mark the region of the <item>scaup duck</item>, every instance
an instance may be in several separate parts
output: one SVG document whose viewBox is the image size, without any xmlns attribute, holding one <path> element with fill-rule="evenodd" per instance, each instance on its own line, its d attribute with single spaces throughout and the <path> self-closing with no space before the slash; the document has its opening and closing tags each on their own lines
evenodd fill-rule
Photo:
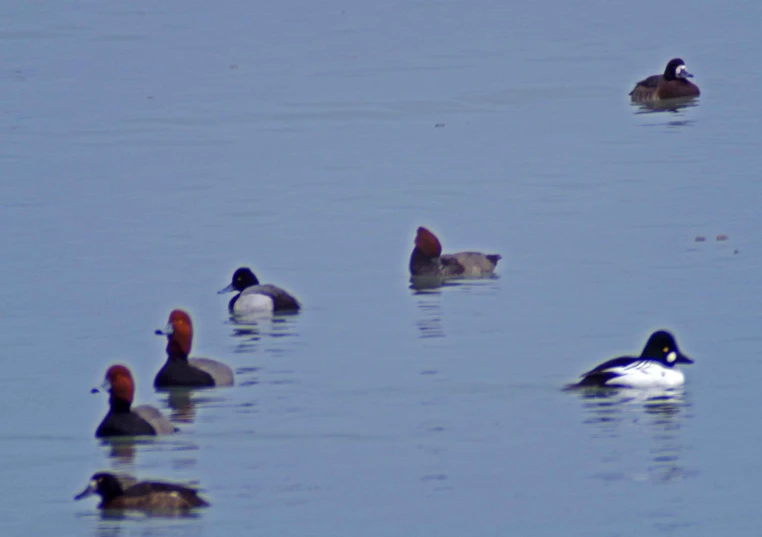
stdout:
<svg viewBox="0 0 762 537">
<path fill-rule="evenodd" d="M 234 272 L 231 284 L 217 292 L 221 294 L 235 291 L 239 292 L 229 301 L 228 308 L 233 315 L 248 315 L 260 313 L 276 313 L 297 312 L 301 307 L 297 299 L 281 288 L 270 284 L 261 284 L 252 270 L 246 267 L 241 267 Z"/>
</svg>

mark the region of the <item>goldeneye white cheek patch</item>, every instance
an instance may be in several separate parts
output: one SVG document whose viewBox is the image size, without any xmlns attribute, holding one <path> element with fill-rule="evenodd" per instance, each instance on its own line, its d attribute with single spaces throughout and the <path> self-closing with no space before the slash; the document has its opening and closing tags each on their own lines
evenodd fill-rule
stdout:
<svg viewBox="0 0 762 537">
<path fill-rule="evenodd" d="M 670 352 L 666 357 L 667 362 L 670 363 L 674 363 L 677 358 L 677 354 L 673 351 L 674 352 Z"/>
</svg>

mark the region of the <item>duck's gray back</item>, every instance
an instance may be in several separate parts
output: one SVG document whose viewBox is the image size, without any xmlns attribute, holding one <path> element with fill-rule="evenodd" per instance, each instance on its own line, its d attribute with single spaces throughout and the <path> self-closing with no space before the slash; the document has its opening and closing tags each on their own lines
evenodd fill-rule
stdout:
<svg viewBox="0 0 762 537">
<path fill-rule="evenodd" d="M 234 375 L 232 369 L 228 366 L 216 360 L 205 358 L 189 358 L 189 364 L 211 375 L 215 382 L 215 386 L 234 386 Z"/>
</svg>

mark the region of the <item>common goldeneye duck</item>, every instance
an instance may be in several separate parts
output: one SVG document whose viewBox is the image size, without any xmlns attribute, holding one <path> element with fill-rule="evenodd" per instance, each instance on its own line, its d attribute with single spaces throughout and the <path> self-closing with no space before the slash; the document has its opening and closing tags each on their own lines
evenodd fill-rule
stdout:
<svg viewBox="0 0 762 537">
<path fill-rule="evenodd" d="M 626 388 L 672 388 L 684 384 L 684 374 L 674 366 L 679 363 L 692 364 L 693 360 L 681 353 L 674 338 L 669 332 L 661 330 L 653 333 L 649 338 L 640 356 L 636 357 L 625 356 L 612 359 L 583 374 L 582 379 L 570 387 L 603 387 Z"/>
<path fill-rule="evenodd" d="M 94 494 L 99 495 L 102 500 L 98 507 L 102 509 L 154 511 L 175 510 L 188 510 L 194 508 L 210 506 L 208 502 L 199 496 L 196 490 L 185 486 L 169 483 L 145 481 L 136 483 L 129 486 L 116 475 L 109 473 L 97 473 L 92 476 L 88 485 L 82 492 L 74 497 L 76 501 Z"/>
<path fill-rule="evenodd" d="M 651 76 L 638 82 L 630 94 L 632 102 L 643 102 L 657 100 L 675 99 L 696 97 L 700 95 L 699 88 L 687 79 L 694 76 L 687 71 L 684 61 L 679 58 L 674 58 L 668 62 L 663 74 Z"/>
<path fill-rule="evenodd" d="M 442 246 L 437 237 L 430 231 L 423 227 L 418 227 L 415 241 L 415 246 L 410 258 L 409 269 L 413 277 L 430 276 L 441 278 L 477 278 L 492 275 L 498 262 L 502 257 L 498 254 L 486 254 L 475 252 L 463 252 L 442 255 Z"/>
<path fill-rule="evenodd" d="M 228 305 L 229 311 L 235 315 L 243 315 L 263 313 L 297 312 L 300 308 L 300 304 L 294 297 L 284 290 L 276 286 L 268 284 L 261 284 L 250 268 L 242 267 L 234 272 L 231 284 L 217 292 L 221 294 L 236 291 L 240 292 L 231 299 Z"/>
<path fill-rule="evenodd" d="M 232 368 L 218 361 L 207 358 L 189 358 L 193 335 L 193 328 L 190 316 L 185 311 L 177 309 L 172 311 L 169 317 L 169 322 L 164 329 L 156 330 L 156 335 L 163 335 L 167 337 L 167 361 L 155 377 L 154 384 L 155 388 L 188 387 L 195 388 L 229 386 L 234 384 Z"/>
<path fill-rule="evenodd" d="M 130 370 L 124 365 L 114 365 L 107 370 L 103 387 L 109 391 L 110 395 L 109 401 L 110 407 L 109 411 L 100 424 L 96 431 L 95 436 L 99 438 L 121 436 L 156 435 L 172 434 L 177 430 L 168 419 L 157 409 L 148 405 L 142 405 L 132 408 L 135 387 Z M 99 390 L 93 389 L 94 394 Z"/>
</svg>

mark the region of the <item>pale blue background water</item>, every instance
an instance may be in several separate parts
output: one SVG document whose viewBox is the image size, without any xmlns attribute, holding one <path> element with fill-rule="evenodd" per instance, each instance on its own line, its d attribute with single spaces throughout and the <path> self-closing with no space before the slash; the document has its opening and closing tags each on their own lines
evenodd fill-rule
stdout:
<svg viewBox="0 0 762 537">
<path fill-rule="evenodd" d="M 474 1 L 376 2 L 5 2 L 0 8 L 0 167 L 0 339 L 4 368 L 0 379 L 2 492 L 0 534 L 7 535 L 643 535 L 754 534 L 760 526 L 760 305 L 760 72 L 757 66 L 762 7 L 750 2 L 711 0 L 686 5 L 657 2 L 531 2 Z M 137 400 L 167 408 L 167 397 L 153 393 L 151 382 L 163 359 L 164 341 L 152 335 L 174 307 L 188 308 L 196 323 L 195 354 L 221 358 L 239 371 L 236 388 L 198 393 L 179 435 L 115 452 L 92 438 L 107 399 L 89 393 L 111 363 L 126 362 L 138 378 Z M 612 354 L 638 352 L 651 329 L 669 327 L 696 364 L 688 369 L 684 398 L 663 408 L 635 402 L 586 400 L 558 388 Z M 103 469 L 201 484 L 213 507 L 188 520 L 101 520 L 93 501 L 72 502 L 92 472 Z M 408 288 L 406 266 L 416 226 L 427 225 L 440 235 L 446 250 L 477 249 L 500 252 L 499 279 L 417 295 Z M 251 265 L 262 279 L 291 289 L 305 304 L 302 315 L 239 332 L 226 317 L 227 299 L 216 295 L 239 265 Z M 634 82 L 659 71 L 674 55 L 683 57 L 703 91 L 699 106 L 672 113 L 642 114 L 626 100 Z"/>
</svg>

